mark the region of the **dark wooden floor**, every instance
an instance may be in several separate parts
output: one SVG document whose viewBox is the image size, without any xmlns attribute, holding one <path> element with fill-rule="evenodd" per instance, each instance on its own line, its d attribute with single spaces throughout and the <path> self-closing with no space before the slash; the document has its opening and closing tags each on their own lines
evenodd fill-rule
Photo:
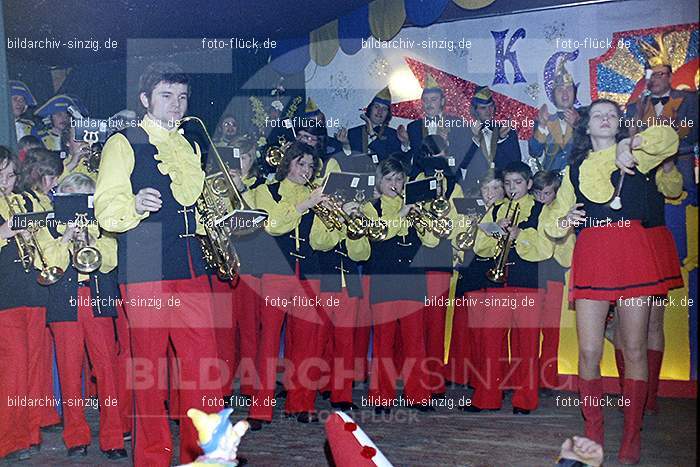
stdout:
<svg viewBox="0 0 700 467">
<path fill-rule="evenodd" d="M 562 392 L 542 398 L 540 408 L 528 416 L 512 415 L 508 398 L 500 412 L 485 414 L 467 414 L 455 408 L 437 407 L 435 412 L 425 414 L 402 408 L 394 409 L 390 415 L 376 416 L 370 407 L 350 413 L 395 466 L 547 466 L 555 463 L 563 438 L 583 432 L 583 423 L 577 407 L 562 406 L 563 397 L 571 401 L 576 395 Z M 277 409 L 273 423 L 256 432 L 249 432 L 242 441 L 238 456 L 246 458 L 249 466 L 329 465 L 324 449 L 325 436 L 322 424 L 300 424 L 294 419 L 281 418 L 281 409 Z M 696 466 L 697 435 L 696 401 L 684 399 L 660 399 L 661 415 L 645 418 L 641 466 Z M 79 460 L 66 458 L 60 432 L 45 433 L 41 452 L 30 460 L 19 465 L 55 466 L 74 465 L 130 465 L 130 461 L 110 462 L 101 456 L 96 438 L 98 424 L 97 411 L 87 408 L 94 438 L 88 456 Z M 608 408 L 605 413 L 606 429 L 606 466 L 615 466 L 624 416 L 615 408 Z M 448 390 L 446 405 L 452 401 L 456 406 L 461 397 L 467 394 L 461 387 Z M 317 406 L 322 419 L 330 414 L 328 403 L 319 398 Z M 233 419 L 244 418 L 247 412 L 244 408 L 234 412 Z M 356 389 L 355 402 L 360 406 L 364 391 Z M 173 432 L 178 426 L 171 424 Z M 284 404 L 280 399 L 278 407 Z"/>
</svg>

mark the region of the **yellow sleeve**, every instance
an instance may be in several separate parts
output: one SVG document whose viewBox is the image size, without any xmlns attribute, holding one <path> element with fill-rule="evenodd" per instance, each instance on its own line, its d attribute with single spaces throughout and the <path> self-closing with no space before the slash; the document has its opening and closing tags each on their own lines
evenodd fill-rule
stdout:
<svg viewBox="0 0 700 467">
<path fill-rule="evenodd" d="M 527 261 L 536 262 L 543 261 L 552 257 L 554 250 L 554 244 L 547 236 L 544 230 L 544 226 L 540 224 L 538 217 L 538 224 L 537 228 L 528 228 L 521 230 L 515 241 L 515 249 L 519 257 Z M 540 218 L 543 216 L 540 213 Z"/>
<path fill-rule="evenodd" d="M 449 200 L 450 206 L 450 210 L 447 215 L 447 217 L 450 221 L 452 228 L 451 232 L 448 238 L 453 243 L 459 233 L 463 231 L 458 228 L 466 226 L 466 216 L 458 213 L 453 199 L 464 198 L 464 194 L 460 185 L 456 184 Z"/>
<path fill-rule="evenodd" d="M 62 237 L 54 239 L 47 228 L 42 228 L 36 233 L 36 237 L 45 259 L 48 266 L 56 266 L 66 271 L 70 263 L 71 254 L 69 250 L 70 242 L 66 243 L 62 241 Z M 35 259 L 35 266 L 39 269 L 41 269 L 41 262 L 37 256 Z"/>
<path fill-rule="evenodd" d="M 674 154 L 678 151 L 679 141 L 678 135 L 673 128 L 666 126 L 652 126 L 640 133 L 643 139 L 641 147 L 632 151 L 638 162 L 637 168 L 640 172 L 645 174 Z"/>
<path fill-rule="evenodd" d="M 479 257 L 488 258 L 494 257 L 497 253 L 497 248 L 498 240 L 487 234 L 481 229 L 477 227 L 477 234 L 475 240 L 474 251 Z M 493 207 L 492 205 L 482 218 L 480 222 L 481 223 L 493 222 Z"/>
<path fill-rule="evenodd" d="M 558 264 L 567 268 L 571 266 L 571 264 L 576 237 L 573 232 L 571 232 L 562 239 L 553 240 L 554 246 L 554 253 L 553 255 Z"/>
<path fill-rule="evenodd" d="M 440 239 L 430 232 L 426 230 L 423 234 L 417 233 L 423 245 L 427 247 L 432 248 L 436 247 L 440 243 Z"/>
<path fill-rule="evenodd" d="M 330 173 L 337 172 L 341 172 L 341 169 L 339 164 L 335 158 L 329 158 L 322 170 L 322 177 L 320 178 L 326 179 Z"/>
<path fill-rule="evenodd" d="M 267 232 L 272 235 L 277 236 L 282 235 L 291 231 L 298 226 L 302 216 L 297 210 L 295 206 L 283 199 L 278 203 L 273 199 L 267 186 L 261 185 L 256 195 L 257 208 L 266 211 L 269 216 L 265 227 Z"/>
<path fill-rule="evenodd" d="M 672 199 L 680 197 L 683 191 L 682 176 L 674 164 L 673 168 L 669 173 L 664 172 L 662 168 L 659 168 L 656 172 L 655 180 L 659 191 L 667 198 L 671 198 Z"/>
<path fill-rule="evenodd" d="M 350 259 L 357 262 L 365 261 L 370 258 L 371 250 L 371 246 L 369 241 L 366 236 L 356 240 L 346 239 L 346 246 Z"/>
<path fill-rule="evenodd" d="M 341 239 L 342 233 L 336 230 L 330 231 L 320 219 L 318 216 L 315 216 L 312 225 L 310 236 L 310 244 L 313 249 L 319 251 L 328 251 L 335 247 Z"/>
<path fill-rule="evenodd" d="M 569 173 L 570 169 L 567 165 L 564 172 L 561 185 L 555 198 L 552 203 L 543 207 L 540 217 L 538 225 L 542 227 L 547 235 L 552 238 L 562 238 L 568 234 L 571 230 L 570 228 L 562 228 L 559 224 L 559 219 L 565 216 L 576 203 L 576 197 L 573 185 L 571 184 Z"/>
<path fill-rule="evenodd" d="M 135 209 L 135 197 L 130 180 L 130 176 L 134 166 L 134 153 L 126 137 L 120 134 L 116 134 L 107 141 L 102 151 L 100 168 L 96 185 L 95 200 L 94 204 L 96 217 L 101 227 L 107 231 L 120 233 L 135 228 L 143 219 L 149 216 L 148 212 L 138 216 Z"/>
<path fill-rule="evenodd" d="M 99 270 L 103 273 L 108 273 L 116 268 L 118 262 L 117 259 L 117 241 L 113 234 L 106 232 L 102 232 L 102 235 L 96 239 L 96 248 L 100 251 L 102 258 L 102 263 Z"/>
</svg>

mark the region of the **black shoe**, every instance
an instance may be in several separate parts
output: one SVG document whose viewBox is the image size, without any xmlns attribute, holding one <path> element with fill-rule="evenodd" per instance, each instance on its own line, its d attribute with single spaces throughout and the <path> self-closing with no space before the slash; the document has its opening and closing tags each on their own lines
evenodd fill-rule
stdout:
<svg viewBox="0 0 700 467">
<path fill-rule="evenodd" d="M 80 446 L 75 446 L 67 449 L 67 456 L 69 457 L 73 457 L 78 455 L 83 456 L 87 456 L 87 452 L 88 446 L 86 445 L 78 445 Z"/>
<path fill-rule="evenodd" d="M 460 407 L 461 410 L 465 412 L 472 413 L 479 413 L 483 411 L 491 412 L 495 412 L 501 410 L 499 409 L 483 409 L 478 407 L 474 405 L 466 405 L 468 406 L 464 406 Z"/>
<path fill-rule="evenodd" d="M 111 450 L 102 451 L 104 456 L 108 459 L 110 460 L 114 460 L 123 459 L 128 457 L 127 452 L 125 449 L 109 449 Z"/>
<path fill-rule="evenodd" d="M 351 402 L 331 402 L 331 406 L 332 408 L 337 409 L 344 412 L 354 410 L 358 410 L 359 408 L 358 406 Z"/>
<path fill-rule="evenodd" d="M 376 415 L 387 414 L 387 415 L 390 414 L 391 410 L 391 408 L 389 407 L 378 406 L 374 408 L 374 411 Z"/>
<path fill-rule="evenodd" d="M 327 400 L 329 399 L 331 395 L 331 391 L 324 391 L 320 393 L 322 397 L 323 400 Z"/>
<path fill-rule="evenodd" d="M 262 429 L 263 424 L 270 424 L 270 421 L 252 418 L 247 418 L 246 420 L 248 421 L 249 425 L 251 431 L 258 431 Z"/>
<path fill-rule="evenodd" d="M 514 406 L 512 410 L 513 414 L 518 415 L 529 415 L 531 411 L 526 409 L 524 409 L 517 407 Z"/>
<path fill-rule="evenodd" d="M 129 430 L 129 432 L 124 432 L 123 435 L 123 440 L 126 441 L 131 441 L 132 439 L 132 434 Z"/>
<path fill-rule="evenodd" d="M 319 422 L 319 418 L 316 413 L 303 412 L 299 413 L 297 417 L 297 421 L 301 423 L 317 423 Z"/>
<path fill-rule="evenodd" d="M 31 459 L 32 453 L 30 449 L 26 448 L 27 449 L 22 449 L 11 453 L 0 459 L 0 463 L 5 464 L 14 464 L 15 462 L 24 461 Z"/>
</svg>

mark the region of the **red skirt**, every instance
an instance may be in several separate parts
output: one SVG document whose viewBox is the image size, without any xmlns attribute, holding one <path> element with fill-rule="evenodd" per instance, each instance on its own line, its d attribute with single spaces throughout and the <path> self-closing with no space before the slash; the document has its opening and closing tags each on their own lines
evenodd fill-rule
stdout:
<svg viewBox="0 0 700 467">
<path fill-rule="evenodd" d="M 680 261 L 675 242 L 671 232 L 666 226 L 657 226 L 655 227 L 647 228 L 646 232 L 653 256 L 656 261 L 659 272 L 668 290 L 684 287 L 680 266 Z"/>
<path fill-rule="evenodd" d="M 601 300 L 613 302 L 621 298 L 630 298 L 651 295 L 664 295 L 667 291 L 667 287 L 660 274 L 644 228 L 639 221 L 625 221 L 628 225 L 620 226 L 615 222 L 605 226 L 587 228 L 581 231 L 577 238 L 573 254 L 570 282 L 570 300 L 582 299 Z"/>
</svg>

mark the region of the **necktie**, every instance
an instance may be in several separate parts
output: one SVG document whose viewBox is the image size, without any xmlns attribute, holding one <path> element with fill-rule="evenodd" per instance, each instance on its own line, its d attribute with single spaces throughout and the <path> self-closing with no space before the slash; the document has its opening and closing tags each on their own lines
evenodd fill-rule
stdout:
<svg viewBox="0 0 700 467">
<path fill-rule="evenodd" d="M 652 97 L 652 103 L 654 106 L 661 102 L 662 105 L 666 105 L 666 104 L 669 100 L 669 96 L 665 96 L 661 97 Z"/>
</svg>

